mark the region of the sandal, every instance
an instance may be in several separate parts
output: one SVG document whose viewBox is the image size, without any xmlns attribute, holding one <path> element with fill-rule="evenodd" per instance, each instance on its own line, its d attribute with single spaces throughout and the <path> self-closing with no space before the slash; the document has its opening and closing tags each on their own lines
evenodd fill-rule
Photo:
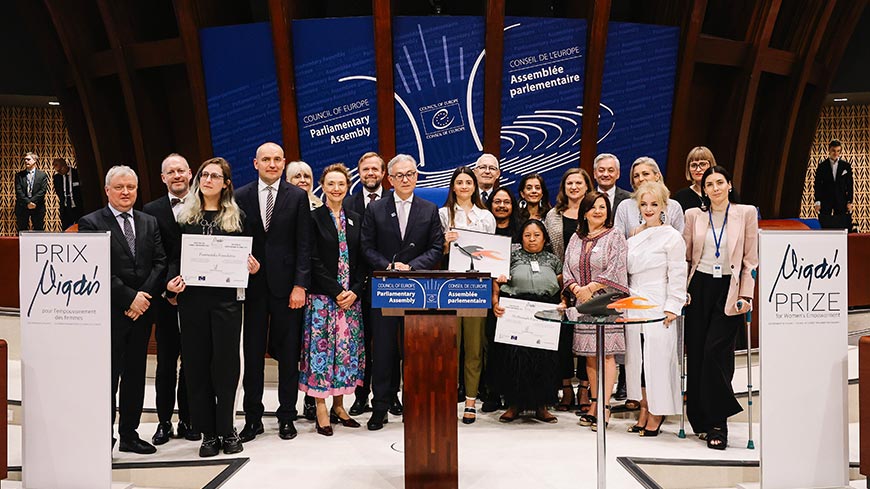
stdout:
<svg viewBox="0 0 870 489">
<path fill-rule="evenodd" d="M 640 407 L 640 402 L 636 400 L 626 400 L 624 404 L 624 407 L 629 410 L 638 410 Z"/>
<path fill-rule="evenodd" d="M 563 385 L 562 388 L 563 393 L 560 401 L 555 407 L 556 411 L 564 412 L 569 411 L 575 402 L 575 396 L 574 392 L 573 387 L 569 385 L 567 386 Z M 570 401 L 566 402 L 567 399 L 570 399 Z"/>
<path fill-rule="evenodd" d="M 464 407 L 464 413 L 462 419 L 462 424 L 473 424 L 476 420 L 476 407 Z"/>
<path fill-rule="evenodd" d="M 598 428 L 597 418 L 595 421 L 590 427 L 593 432 L 597 432 Z M 606 430 L 609 424 L 609 420 L 605 422 L 605 428 Z M 610 406 L 606 406 L 603 408 L 607 411 L 611 410 L 610 409 Z"/>
<path fill-rule="evenodd" d="M 628 433 L 641 433 L 644 429 L 646 427 L 639 425 L 632 425 L 634 426 L 630 426 L 627 430 Z"/>
<path fill-rule="evenodd" d="M 596 423 L 597 419 L 595 415 L 590 414 L 578 411 L 577 414 L 580 418 L 579 422 L 580 426 L 590 426 L 595 423 Z M 597 398 L 590 398 L 591 403 L 590 404 L 591 409 L 591 404 L 597 402 Z"/>
<path fill-rule="evenodd" d="M 587 386 L 580 385 L 578 388 L 577 403 L 578 401 L 578 409 L 575 413 L 578 417 L 588 412 L 591 406 L 591 399 L 589 398 L 590 394 L 590 389 L 588 385 Z M 582 397 L 581 392 L 586 393 L 586 397 L 590 400 L 586 402 L 581 402 Z"/>
<path fill-rule="evenodd" d="M 708 448 L 716 450 L 725 450 L 727 446 L 727 431 L 719 427 L 714 427 L 707 433 L 706 442 Z"/>
</svg>

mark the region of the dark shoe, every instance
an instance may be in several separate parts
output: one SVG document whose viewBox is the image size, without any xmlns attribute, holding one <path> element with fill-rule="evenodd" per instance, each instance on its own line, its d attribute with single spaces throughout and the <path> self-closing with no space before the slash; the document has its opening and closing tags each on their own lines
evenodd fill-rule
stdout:
<svg viewBox="0 0 870 489">
<path fill-rule="evenodd" d="M 725 450 L 727 447 L 727 431 L 719 427 L 714 427 L 707 432 L 706 443 L 708 448 L 716 450 Z"/>
<path fill-rule="evenodd" d="M 125 439 L 121 438 L 119 449 L 122 452 L 130 452 L 140 454 L 151 454 L 156 453 L 157 449 L 149 443 L 137 437 L 138 438 Z"/>
<path fill-rule="evenodd" d="M 510 406 L 499 418 L 499 422 L 508 423 L 513 422 L 517 418 L 519 414 L 516 408 Z"/>
<path fill-rule="evenodd" d="M 367 429 L 371 431 L 376 431 L 382 429 L 384 424 L 388 423 L 388 417 L 387 412 L 376 410 L 374 410 L 371 417 L 367 423 Z"/>
<path fill-rule="evenodd" d="M 326 436 L 333 436 L 333 429 L 331 425 L 327 425 L 323 427 L 320 427 L 319 420 L 315 418 L 316 432 L 321 435 Z"/>
<path fill-rule="evenodd" d="M 155 433 L 152 438 L 152 443 L 155 445 L 161 445 L 167 443 L 173 436 L 173 430 L 171 422 L 159 422 Z"/>
<path fill-rule="evenodd" d="M 484 401 L 481 408 L 481 412 L 486 413 L 494 412 L 502 408 L 502 404 L 500 399 L 492 399 Z"/>
<path fill-rule="evenodd" d="M 618 401 L 625 401 L 627 398 L 627 393 L 626 388 L 624 384 L 620 385 L 618 385 L 616 390 L 613 396 L 614 399 Z"/>
<path fill-rule="evenodd" d="M 398 397 L 394 397 L 388 410 L 391 415 L 399 416 L 403 414 L 403 406 L 401 402 Z"/>
<path fill-rule="evenodd" d="M 210 457 L 218 455 L 220 451 L 221 447 L 221 442 L 219 437 L 215 435 L 204 435 L 202 443 L 199 452 L 199 457 Z"/>
<path fill-rule="evenodd" d="M 255 423 L 246 423 L 242 430 L 239 434 L 239 438 L 242 443 L 246 443 L 251 441 L 255 439 L 257 435 L 264 433 L 264 428 L 263 423 L 259 421 Z"/>
<path fill-rule="evenodd" d="M 114 447 L 117 441 L 117 439 L 113 437 L 112 436 L 112 440 L 111 447 L 112 445 L 112 450 L 114 450 Z"/>
<path fill-rule="evenodd" d="M 202 434 L 198 431 L 193 428 L 189 422 L 179 421 L 176 432 L 178 437 L 183 438 L 189 441 L 198 441 L 202 439 Z"/>
<path fill-rule="evenodd" d="M 586 411 L 577 411 L 576 413 L 580 418 L 579 422 L 580 426 L 590 426 L 596 422 L 596 416 L 592 414 L 589 414 L 591 411 L 592 402 L 593 403 L 597 402 L 597 398 L 590 398 L 590 403 Z"/>
<path fill-rule="evenodd" d="M 234 429 L 231 435 L 223 437 L 222 446 L 223 452 L 228 455 L 238 453 L 243 451 L 243 446 L 239 436 Z"/>
<path fill-rule="evenodd" d="M 578 410 L 574 413 L 578 416 L 587 413 L 591 405 L 590 393 L 589 386 L 580 385 L 578 388 L 577 404 Z M 584 396 L 586 400 L 584 403 Z"/>
<path fill-rule="evenodd" d="M 330 423 L 340 424 L 345 427 L 354 428 L 359 428 L 361 425 L 356 421 L 350 417 L 346 419 L 342 418 L 332 410 L 330 412 Z"/>
<path fill-rule="evenodd" d="M 590 427 L 593 432 L 597 432 L 598 428 L 598 425 L 597 418 L 592 424 Z M 606 430 L 609 424 L 609 420 L 606 420 L 604 424 L 605 424 L 605 428 Z M 610 406 L 604 406 L 605 412 L 610 410 Z M 596 418 L 593 415 L 592 418 Z"/>
<path fill-rule="evenodd" d="M 644 426 L 638 425 L 634 425 L 630 427 L 627 430 L 628 433 L 641 433 L 641 436 L 643 436 L 642 433 L 644 429 Z"/>
<path fill-rule="evenodd" d="M 666 416 L 662 416 L 661 420 L 655 430 L 652 430 L 645 428 L 640 432 L 640 437 L 653 437 L 657 436 L 660 432 L 662 426 L 666 419 Z"/>
<path fill-rule="evenodd" d="M 567 412 L 574 406 L 575 402 L 575 395 L 572 386 L 562 386 L 562 395 L 561 399 L 555 408 L 558 411 L 563 412 Z"/>
<path fill-rule="evenodd" d="M 547 423 L 558 423 L 558 418 L 550 413 L 545 407 L 542 407 L 538 409 L 537 408 L 534 418 L 539 421 Z"/>
<path fill-rule="evenodd" d="M 303 417 L 307 420 L 312 421 L 316 420 L 316 406 L 314 402 L 313 398 L 309 397 L 310 396 L 305 396 L 304 404 L 303 409 Z M 308 399 L 311 399 L 311 402 L 309 403 Z"/>
<path fill-rule="evenodd" d="M 476 407 L 470 407 L 466 406 L 464 409 L 464 413 L 462 419 L 462 424 L 473 424 L 476 420 Z"/>
<path fill-rule="evenodd" d="M 289 421 L 279 421 L 279 436 L 281 439 L 288 440 L 295 438 L 298 434 L 293 422 L 288 420 Z M 316 421 L 316 415 L 315 418 Z"/>
<path fill-rule="evenodd" d="M 368 400 L 367 396 L 365 397 L 357 396 L 355 401 L 352 405 L 348 413 L 353 416 L 358 416 L 372 410 L 368 404 Z"/>
<path fill-rule="evenodd" d="M 466 397 L 466 395 L 464 386 L 460 385 L 458 388 L 457 395 L 457 403 L 461 403 L 465 401 Z"/>
<path fill-rule="evenodd" d="M 639 401 L 635 400 L 630 400 L 630 399 L 625 401 L 624 407 L 628 410 L 639 410 L 641 405 Z"/>
</svg>

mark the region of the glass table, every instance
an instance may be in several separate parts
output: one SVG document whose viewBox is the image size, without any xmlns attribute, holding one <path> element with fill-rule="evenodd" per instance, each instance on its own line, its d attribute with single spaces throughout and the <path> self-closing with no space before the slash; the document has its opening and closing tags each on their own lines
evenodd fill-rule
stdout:
<svg viewBox="0 0 870 489">
<path fill-rule="evenodd" d="M 598 389 L 599 397 L 603 399 L 602 394 L 605 388 L 604 363 L 604 335 L 606 326 L 619 325 L 630 326 L 664 321 L 664 317 L 637 318 L 627 317 L 622 314 L 609 316 L 594 316 L 582 314 L 573 308 L 545 310 L 535 313 L 535 317 L 540 320 L 576 325 L 596 325 L 596 351 L 598 376 Z M 596 449 L 597 459 L 597 488 L 602 489 L 606 488 L 606 430 L 599 424 Z M 596 418 L 601 424 L 605 418 L 604 402 L 597 402 Z"/>
</svg>

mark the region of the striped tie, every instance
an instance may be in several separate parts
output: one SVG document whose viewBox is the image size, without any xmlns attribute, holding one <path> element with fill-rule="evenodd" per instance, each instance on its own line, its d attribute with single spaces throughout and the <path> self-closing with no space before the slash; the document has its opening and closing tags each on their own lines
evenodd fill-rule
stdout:
<svg viewBox="0 0 870 489">
<path fill-rule="evenodd" d="M 132 226 L 130 222 L 131 215 L 125 212 L 119 215 L 124 219 L 123 226 L 123 230 L 126 240 L 131 251 L 131 253 L 135 258 L 136 252 L 135 241 L 135 237 Z"/>
<path fill-rule="evenodd" d="M 273 189 L 271 186 L 267 186 L 266 209 L 264 227 L 264 231 L 268 232 L 270 225 L 272 214 L 274 207 L 274 202 Z"/>
</svg>

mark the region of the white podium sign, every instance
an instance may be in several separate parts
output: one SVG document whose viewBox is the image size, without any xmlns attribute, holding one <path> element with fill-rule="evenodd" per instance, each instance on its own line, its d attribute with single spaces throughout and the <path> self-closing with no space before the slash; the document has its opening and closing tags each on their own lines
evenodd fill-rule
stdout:
<svg viewBox="0 0 870 489">
<path fill-rule="evenodd" d="M 759 238 L 760 375 L 761 433 L 760 448 L 761 488 L 768 489 L 820 488 L 848 487 L 848 415 L 847 410 L 848 358 L 847 235 L 845 231 L 776 231 L 760 230 Z M 811 389 L 813 396 L 807 397 L 807 389 Z"/>
<path fill-rule="evenodd" d="M 111 487 L 111 415 L 110 237 L 109 233 L 56 233 L 25 232 L 20 234 L 20 302 L 23 425 L 22 456 L 23 486 L 28 489 L 68 488 L 94 489 Z"/>
</svg>

